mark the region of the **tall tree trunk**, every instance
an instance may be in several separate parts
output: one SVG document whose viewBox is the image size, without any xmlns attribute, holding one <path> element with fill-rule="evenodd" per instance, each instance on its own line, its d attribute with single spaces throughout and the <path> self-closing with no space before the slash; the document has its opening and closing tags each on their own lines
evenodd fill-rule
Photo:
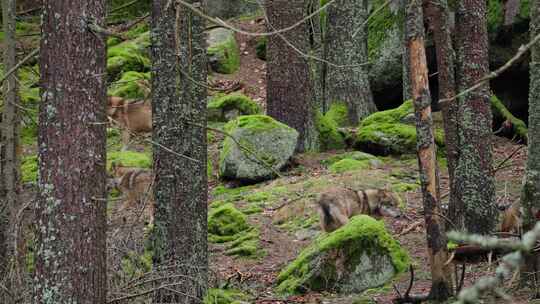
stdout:
<svg viewBox="0 0 540 304">
<path fill-rule="evenodd" d="M 453 97 L 456 93 L 455 74 L 455 54 L 450 33 L 449 16 L 449 9 L 447 0 L 441 0 L 436 3 L 429 1 L 426 4 L 426 14 L 433 33 L 437 57 L 439 92 L 439 100 Z M 458 104 L 455 102 L 448 102 L 443 104 L 441 109 L 444 123 L 445 143 L 447 158 L 449 180 L 450 184 L 449 205 L 454 207 L 458 195 L 454 184 L 455 180 L 454 173 L 457 161 L 458 141 L 457 135 L 458 127 L 458 122 L 457 118 L 458 110 Z"/>
<path fill-rule="evenodd" d="M 19 112 L 17 106 L 19 104 L 17 74 L 13 72 L 3 84 L 3 98 L 0 137 L 0 276 L 4 277 L 7 272 L 7 266 L 9 262 L 9 253 L 16 249 L 8 245 L 10 227 L 9 222 L 10 216 L 19 202 L 19 193 L 20 161 L 18 152 L 19 148 Z M 4 42 L 5 48 L 3 56 L 5 73 L 13 68 L 16 64 L 16 47 L 15 32 L 16 28 L 15 13 L 15 0 L 2 0 L 2 9 L 3 27 L 5 34 Z"/>
<path fill-rule="evenodd" d="M 87 22 L 96 22 L 100 27 L 104 25 L 105 4 L 104 0 L 74 1 L 59 1 L 45 0 L 44 4 L 40 58 L 42 99 L 39 112 L 38 156 L 39 164 L 38 198 L 36 207 L 37 231 L 38 235 L 36 257 L 34 303 L 106 303 L 106 216 L 105 211 L 106 205 L 105 144 L 106 132 L 104 123 L 106 119 L 105 112 L 106 83 L 105 76 L 105 41 L 90 31 Z"/>
<path fill-rule="evenodd" d="M 428 251 L 431 266 L 432 282 L 430 298 L 440 301 L 445 301 L 452 293 L 451 273 L 449 265 L 444 265 L 448 259 L 447 242 L 444 223 L 438 214 L 441 214 L 440 204 L 439 179 L 436 156 L 436 149 L 433 132 L 433 123 L 431 113 L 431 100 L 428 81 L 428 71 L 425 52 L 423 17 L 421 0 L 411 0 L 407 10 L 407 31 L 410 59 L 411 85 L 417 123 L 417 150 L 423 197 L 424 215 L 425 219 Z"/>
<path fill-rule="evenodd" d="M 401 33 L 402 45 L 402 88 L 403 102 L 412 98 L 412 92 L 410 74 L 410 64 L 409 66 L 410 58 L 410 52 L 408 44 L 408 36 L 407 22 L 406 18 L 403 18 L 403 24 Z M 404 0 L 399 2 L 400 4 L 400 10 L 399 14 L 406 15 L 407 7 L 410 2 Z"/>
<path fill-rule="evenodd" d="M 535 225 L 538 219 L 537 217 L 540 210 L 540 46 L 536 43 L 531 50 L 530 75 L 529 108 L 528 141 L 528 159 L 527 157 L 525 180 L 521 195 L 521 205 L 524 211 L 523 218 L 523 232 L 531 230 Z M 527 256 L 523 270 L 522 279 L 531 283 L 530 285 L 538 284 L 538 271 L 540 268 L 540 260 L 536 254 L 531 256 Z M 540 0 L 531 1 L 530 20 L 530 35 L 531 39 L 540 34 Z"/>
<path fill-rule="evenodd" d="M 319 142 L 318 133 L 315 127 L 315 112 L 317 108 L 314 91 L 314 83 L 308 60 L 293 49 L 285 40 L 293 44 L 304 53 L 310 53 L 310 38 L 312 34 L 309 22 L 305 22 L 281 35 L 273 35 L 269 37 L 267 55 L 267 114 L 296 129 L 300 134 L 296 151 L 300 152 L 319 149 Z M 306 17 L 310 7 L 313 7 L 313 0 L 266 0 L 265 5 L 271 28 L 280 29 L 287 27 Z"/>
<path fill-rule="evenodd" d="M 449 210 L 450 217 L 457 227 L 471 233 L 488 234 L 493 230 L 496 224 L 498 211 L 495 205 L 495 194 L 494 175 L 492 163 L 492 116 L 489 97 L 489 84 L 485 84 L 480 88 L 457 100 L 458 106 L 457 155 L 456 166 L 454 174 L 456 199 L 454 204 Z M 456 16 L 457 42 L 457 78 L 459 91 L 466 90 L 489 72 L 487 27 L 486 18 L 486 0 L 463 0 L 458 3 Z"/>
<path fill-rule="evenodd" d="M 361 66 L 360 64 L 368 62 L 367 35 L 365 22 L 368 16 L 368 0 L 338 0 L 327 8 L 327 19 L 325 33 L 325 59 L 332 64 L 327 65 L 325 79 L 325 105 L 339 102 L 347 104 L 349 115 L 349 121 L 350 125 L 356 125 L 365 117 L 377 110 L 373 100 L 369 82 L 367 66 Z M 343 66 L 360 65 L 352 67 L 336 67 L 332 63 Z M 358 36 L 352 36 L 356 31 Z"/>
<path fill-rule="evenodd" d="M 173 5 L 166 9 L 168 1 L 162 0 L 153 2 L 152 16 L 153 90 L 152 95 L 154 141 L 171 150 L 166 150 L 159 147 L 154 148 L 154 156 L 156 212 L 154 228 L 154 262 L 156 266 L 175 266 L 167 270 L 183 276 L 175 287 L 171 287 L 177 292 L 160 291 L 154 298 L 159 302 L 177 302 L 188 303 L 199 303 L 206 293 L 208 265 L 207 246 L 207 188 L 206 97 L 206 89 L 196 83 L 206 83 L 207 77 L 204 20 L 187 8 L 180 5 L 175 10 Z M 201 1 L 188 1 L 193 5 L 202 9 Z"/>
</svg>

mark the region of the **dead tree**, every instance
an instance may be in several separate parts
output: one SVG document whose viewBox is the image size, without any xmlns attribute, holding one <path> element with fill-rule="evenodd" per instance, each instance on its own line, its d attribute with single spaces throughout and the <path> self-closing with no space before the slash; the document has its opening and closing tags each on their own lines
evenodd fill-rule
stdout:
<svg viewBox="0 0 540 304">
<path fill-rule="evenodd" d="M 412 94 L 417 122 L 417 150 L 421 184 L 423 196 L 423 203 L 426 229 L 428 252 L 431 266 L 432 284 L 429 298 L 444 302 L 452 293 L 451 272 L 449 266 L 444 264 L 448 260 L 447 241 L 445 234 L 444 223 L 441 218 L 439 184 L 439 177 L 436 156 L 436 147 L 433 132 L 433 123 L 431 113 L 431 100 L 428 82 L 428 71 L 425 52 L 424 39 L 423 13 L 420 0 L 411 0 L 407 8 L 407 32 L 409 52 Z"/>
</svg>

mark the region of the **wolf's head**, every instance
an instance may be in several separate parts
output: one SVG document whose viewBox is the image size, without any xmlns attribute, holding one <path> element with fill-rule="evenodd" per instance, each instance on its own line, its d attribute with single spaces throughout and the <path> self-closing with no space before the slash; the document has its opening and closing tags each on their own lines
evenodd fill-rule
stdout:
<svg viewBox="0 0 540 304">
<path fill-rule="evenodd" d="M 379 189 L 377 195 L 378 205 L 376 211 L 383 216 L 398 217 L 402 215 L 402 212 L 399 205 L 401 201 L 400 197 L 395 193 L 387 189 Z"/>
</svg>

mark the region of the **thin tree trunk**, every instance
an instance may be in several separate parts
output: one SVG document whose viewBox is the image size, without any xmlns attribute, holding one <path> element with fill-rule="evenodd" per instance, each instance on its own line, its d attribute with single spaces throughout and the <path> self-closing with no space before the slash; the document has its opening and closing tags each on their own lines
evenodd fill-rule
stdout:
<svg viewBox="0 0 540 304">
<path fill-rule="evenodd" d="M 106 303 L 106 219 L 105 144 L 106 132 L 105 99 L 106 95 L 105 64 L 105 42 L 97 34 L 90 32 L 86 22 L 94 22 L 103 27 L 105 11 L 105 0 L 77 1 L 57 1 L 45 0 L 44 4 L 40 58 L 42 99 L 39 112 L 38 156 L 39 164 L 38 198 L 36 209 L 37 240 L 35 264 L 33 303 Z"/>
<path fill-rule="evenodd" d="M 525 182 L 521 194 L 521 205 L 524 211 L 523 218 L 523 233 L 531 230 L 536 224 L 540 210 L 540 47 L 537 43 L 531 50 L 530 75 L 529 108 L 528 141 L 528 156 L 526 166 Z M 526 261 L 522 272 L 522 280 L 529 283 L 530 287 L 538 284 L 538 275 L 537 273 L 540 268 L 540 262 L 537 255 L 526 256 Z M 540 34 L 540 1 L 536 0 L 531 2 L 530 37 L 532 38 Z"/>
<path fill-rule="evenodd" d="M 489 95 L 489 84 L 486 84 L 477 90 L 457 100 L 458 104 L 457 157 L 454 177 L 456 198 L 455 203 L 449 211 L 450 218 L 459 229 L 463 229 L 471 233 L 487 234 L 493 231 L 496 224 L 498 211 L 495 205 L 495 188 L 492 161 L 492 116 Z M 489 72 L 487 27 L 486 18 L 486 0 L 464 0 L 459 2 L 456 15 L 457 43 L 457 78 L 459 91 L 466 90 Z"/>
<path fill-rule="evenodd" d="M 402 88 L 403 102 L 412 98 L 412 92 L 410 74 L 410 64 L 409 66 L 410 58 L 410 52 L 409 48 L 408 43 L 409 38 L 407 33 L 408 31 L 406 22 L 407 22 L 406 18 L 403 18 L 403 25 L 401 33 L 402 45 Z M 410 1 L 400 1 L 400 14 L 406 15 L 407 7 Z"/>
<path fill-rule="evenodd" d="M 327 8 L 327 19 L 325 33 L 325 59 L 334 64 L 345 66 L 357 65 L 368 62 L 367 35 L 365 22 L 368 16 L 368 0 L 339 0 Z M 369 83 L 367 66 L 339 67 L 327 64 L 325 79 L 325 104 L 342 103 L 347 104 L 349 115 L 349 124 L 356 125 L 365 117 L 377 110 L 373 98 Z M 358 32 L 357 36 L 353 37 L 354 32 Z"/>
<path fill-rule="evenodd" d="M 315 127 L 316 95 L 314 91 L 314 82 L 308 59 L 302 56 L 291 47 L 285 40 L 293 44 L 304 53 L 309 53 L 311 46 L 309 40 L 311 36 L 309 23 L 305 22 L 295 28 L 280 35 L 273 35 L 269 37 L 267 55 L 267 114 L 296 129 L 300 134 L 296 151 L 300 152 L 319 149 L 319 142 L 318 133 Z M 265 4 L 267 15 L 272 28 L 281 29 L 291 25 L 306 17 L 313 0 L 266 0 Z"/>
<path fill-rule="evenodd" d="M 449 98 L 455 96 L 455 54 L 450 33 L 449 16 L 449 9 L 447 0 L 441 0 L 436 3 L 427 0 L 426 9 L 429 21 L 432 28 L 437 57 L 439 92 L 439 100 Z M 449 204 L 451 210 L 456 203 L 457 194 L 454 183 L 455 181 L 454 173 L 457 161 L 458 141 L 457 135 L 458 127 L 457 112 L 458 114 L 458 105 L 456 102 L 444 103 L 441 109 L 444 123 L 445 141 L 450 187 Z"/>
<path fill-rule="evenodd" d="M 153 94 L 152 98 L 154 139 L 157 143 L 194 160 L 185 158 L 156 147 L 154 151 L 154 169 L 156 173 L 155 189 L 156 207 L 154 242 L 154 262 L 157 269 L 161 266 L 174 266 L 166 270 L 185 276 L 178 286 L 172 287 L 174 292 L 162 290 L 153 297 L 159 302 L 199 303 L 206 293 L 208 270 L 207 235 L 207 154 L 206 129 L 199 126 L 206 126 L 206 89 L 195 83 L 205 83 L 207 76 L 206 64 L 205 25 L 204 19 L 181 5 L 166 10 L 167 0 L 154 1 L 152 10 L 153 68 Z M 193 5 L 202 9 L 202 3 L 198 1 L 188 1 Z"/>
<path fill-rule="evenodd" d="M 447 241 L 445 233 L 444 223 L 438 214 L 441 214 L 440 204 L 439 179 L 436 156 L 436 147 L 433 132 L 433 123 L 431 113 L 431 100 L 428 81 L 428 71 L 425 52 L 423 18 L 421 0 L 412 0 L 409 4 L 407 11 L 407 32 L 410 55 L 410 67 L 412 92 L 417 122 L 417 140 L 418 158 L 423 197 L 423 201 L 428 251 L 431 266 L 432 282 L 430 298 L 440 301 L 445 301 L 452 293 L 451 273 L 449 265 L 444 264 L 448 260 Z"/>
<path fill-rule="evenodd" d="M 18 207 L 20 190 L 19 181 L 20 174 L 19 143 L 19 132 L 20 121 L 18 108 L 15 106 L 19 104 L 17 76 L 14 72 L 12 75 L 7 78 L 3 85 L 3 101 L 1 122 L 0 159 L 0 276 L 7 274 L 7 266 L 10 261 L 8 257 L 10 252 L 14 252 L 15 248 L 11 248 L 8 244 L 10 229 L 9 221 L 11 213 Z M 16 27 L 15 16 L 15 0 L 2 0 L 2 8 L 3 28 L 5 33 L 4 44 L 6 45 L 3 56 L 5 73 L 10 70 L 16 65 L 16 48 L 15 31 Z"/>
</svg>

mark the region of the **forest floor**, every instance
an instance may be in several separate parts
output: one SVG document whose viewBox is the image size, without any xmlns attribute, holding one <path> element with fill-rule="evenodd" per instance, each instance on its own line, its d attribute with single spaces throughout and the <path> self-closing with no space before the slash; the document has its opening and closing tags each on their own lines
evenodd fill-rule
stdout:
<svg viewBox="0 0 540 304">
<path fill-rule="evenodd" d="M 209 182 L 210 204 L 224 201 L 231 202 L 239 209 L 248 213 L 248 222 L 259 230 L 258 252 L 255 257 L 237 257 L 226 254 L 226 245 L 209 243 L 211 276 L 214 287 L 226 285 L 241 290 L 250 296 L 249 303 L 390 303 L 396 295 L 391 284 L 357 295 L 347 296 L 312 292 L 299 296 L 282 297 L 274 292 L 276 276 L 304 248 L 321 233 L 313 203 L 315 196 L 329 186 L 340 185 L 361 189 L 390 186 L 402 189 L 411 189 L 399 193 L 405 203 L 405 216 L 397 219 L 383 218 L 388 230 L 410 254 L 415 273 L 412 294 L 424 294 L 430 290 L 430 272 L 426 249 L 426 238 L 423 220 L 421 194 L 418 185 L 417 161 L 414 155 L 378 158 L 382 161 L 379 166 L 336 174 L 329 171 L 323 160 L 346 151 L 333 151 L 322 153 L 307 153 L 296 156 L 281 178 L 253 185 L 239 187 L 219 181 L 215 176 Z M 113 200 L 108 213 L 108 259 L 112 297 L 120 296 L 126 283 L 141 275 L 151 261 L 144 257 L 147 229 L 139 214 L 125 214 Z M 497 201 L 498 205 L 509 205 L 519 198 L 526 154 L 526 147 L 504 138 L 494 137 L 494 162 L 496 169 Z M 233 75 L 212 75 L 214 83 L 236 81 L 241 83 L 241 91 L 252 98 L 264 108 L 266 92 L 266 63 L 255 56 L 255 37 L 236 36 L 241 49 L 241 69 Z M 468 265 L 464 283 L 465 287 L 469 286 L 481 276 L 493 273 L 497 262 Z M 209 147 L 209 153 L 215 168 L 222 139 L 216 134 Z M 531 303 L 528 299 L 529 293 L 525 290 L 515 291 L 515 283 L 506 287 L 515 296 L 514 303 Z M 263 25 L 257 20 L 246 20 L 235 24 L 248 31 L 261 30 Z M 409 273 L 398 276 L 394 283 L 401 292 L 405 291 L 409 283 Z M 441 170 L 441 194 L 448 193 L 448 175 L 444 166 Z M 484 303 L 507 303 L 503 300 L 487 298 Z M 150 148 L 140 142 L 135 149 L 142 151 Z M 133 251 L 142 257 L 134 256 L 126 261 Z M 24 149 L 29 153 L 35 153 L 35 149 Z M 120 303 L 140 303 L 137 301 L 126 301 Z M 122 280 L 117 278 L 124 272 Z"/>
</svg>

